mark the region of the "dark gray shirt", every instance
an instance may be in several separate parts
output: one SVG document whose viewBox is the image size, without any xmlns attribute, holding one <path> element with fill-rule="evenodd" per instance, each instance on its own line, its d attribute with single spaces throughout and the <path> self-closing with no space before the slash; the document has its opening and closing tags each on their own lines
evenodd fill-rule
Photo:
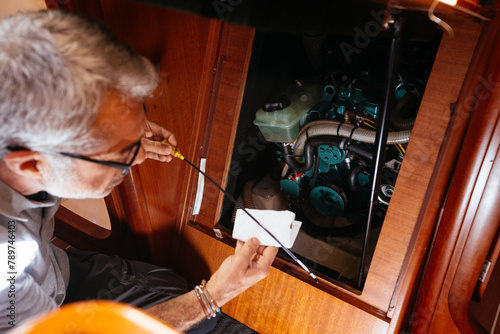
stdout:
<svg viewBox="0 0 500 334">
<path fill-rule="evenodd" d="M 43 313 L 60 306 L 64 300 L 67 285 L 69 281 L 69 263 L 66 253 L 50 243 L 54 230 L 54 216 L 60 204 L 60 199 L 48 194 L 45 199 L 31 200 L 17 192 L 0 180 L 0 332 L 3 333 L 31 317 Z"/>
</svg>

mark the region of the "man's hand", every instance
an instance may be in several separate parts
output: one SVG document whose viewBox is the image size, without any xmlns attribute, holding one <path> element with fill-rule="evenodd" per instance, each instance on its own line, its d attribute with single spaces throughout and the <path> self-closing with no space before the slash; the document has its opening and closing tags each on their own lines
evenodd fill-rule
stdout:
<svg viewBox="0 0 500 334">
<path fill-rule="evenodd" d="M 158 160 L 164 162 L 169 162 L 172 160 L 172 156 L 170 155 L 172 151 L 172 146 L 170 145 L 176 146 L 177 142 L 174 134 L 162 127 L 150 121 L 146 121 L 145 126 L 144 136 L 141 143 L 143 147 L 146 151 L 146 157 L 150 159 Z M 162 141 L 165 139 L 168 139 L 168 143 Z"/>
<path fill-rule="evenodd" d="M 213 275 L 207 283 L 207 290 L 220 307 L 268 275 L 271 266 L 279 248 L 262 246 L 257 238 L 251 238 L 246 242 L 238 241 L 234 255 L 227 258 Z"/>
<path fill-rule="evenodd" d="M 236 247 L 235 254 L 227 258 L 206 284 L 206 289 L 214 300 L 220 307 L 268 275 L 272 263 L 279 248 L 260 246 L 259 239 L 253 238 L 244 243 L 239 240 Z M 185 331 L 206 317 L 201 305 L 194 290 L 192 290 L 187 293 L 152 307 L 147 310 L 149 313 L 180 331 Z"/>
</svg>

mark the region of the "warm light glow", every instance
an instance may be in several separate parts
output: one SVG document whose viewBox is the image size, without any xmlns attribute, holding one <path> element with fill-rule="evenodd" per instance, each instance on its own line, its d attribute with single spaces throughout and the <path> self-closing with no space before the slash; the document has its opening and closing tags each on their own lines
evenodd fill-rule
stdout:
<svg viewBox="0 0 500 334">
<path fill-rule="evenodd" d="M 439 0 L 439 1 L 449 5 L 454 6 L 457 4 L 457 0 Z"/>
</svg>

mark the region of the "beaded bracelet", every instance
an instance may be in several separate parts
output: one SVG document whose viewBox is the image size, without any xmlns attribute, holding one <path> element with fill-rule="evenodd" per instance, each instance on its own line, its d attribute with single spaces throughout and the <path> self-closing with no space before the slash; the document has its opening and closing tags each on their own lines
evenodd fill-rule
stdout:
<svg viewBox="0 0 500 334">
<path fill-rule="evenodd" d="M 205 314 L 208 319 L 218 316 L 216 315 L 221 312 L 220 308 L 212 297 L 211 297 L 206 288 L 206 282 L 204 279 L 199 286 L 195 286 L 194 290 Z"/>
<path fill-rule="evenodd" d="M 197 285 L 194 290 L 195 290 L 196 295 L 207 318 L 208 319 L 212 318 L 211 317 L 211 313 L 208 311 L 207 306 L 204 301 L 201 294 L 202 293 L 199 287 Z"/>
<path fill-rule="evenodd" d="M 215 311 L 216 313 L 220 313 L 221 309 L 220 308 L 215 301 L 211 296 L 206 288 L 206 281 L 204 280 L 202 280 L 200 287 L 204 292 L 208 299 L 209 300 L 211 309 Z"/>
</svg>

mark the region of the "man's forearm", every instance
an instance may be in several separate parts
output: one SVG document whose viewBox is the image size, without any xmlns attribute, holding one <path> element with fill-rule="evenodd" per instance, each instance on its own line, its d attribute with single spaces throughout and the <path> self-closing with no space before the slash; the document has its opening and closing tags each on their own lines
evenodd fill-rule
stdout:
<svg viewBox="0 0 500 334">
<path fill-rule="evenodd" d="M 194 291 L 193 290 L 187 293 L 169 300 L 160 304 L 153 306 L 145 311 L 165 323 L 179 331 L 184 331 L 195 325 L 206 317 Z"/>
<path fill-rule="evenodd" d="M 255 284 L 268 275 L 272 263 L 278 251 L 278 248 L 261 246 L 259 240 L 254 237 L 244 243 L 238 240 L 235 251 L 235 254 L 225 259 L 217 271 L 209 279 L 205 287 L 206 291 L 216 303 L 216 306 L 221 307 L 244 291 Z M 190 292 L 148 309 L 149 313 L 178 330 L 183 331 L 188 329 L 205 318 L 206 309 L 202 307 L 194 290 Z"/>
</svg>

